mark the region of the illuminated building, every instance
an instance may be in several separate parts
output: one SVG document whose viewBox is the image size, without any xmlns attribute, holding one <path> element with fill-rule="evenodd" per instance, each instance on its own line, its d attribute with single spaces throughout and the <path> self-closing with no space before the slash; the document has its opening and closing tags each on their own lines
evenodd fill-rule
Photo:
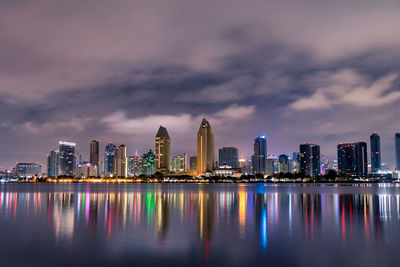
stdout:
<svg viewBox="0 0 400 267">
<path fill-rule="evenodd" d="M 298 152 L 293 152 L 292 158 L 291 161 L 291 168 L 293 172 L 299 172 L 300 155 L 300 153 Z"/>
<path fill-rule="evenodd" d="M 400 170 L 400 132 L 395 134 L 395 146 L 396 162 L 396 169 L 399 170 Z"/>
<path fill-rule="evenodd" d="M 248 175 L 252 174 L 251 161 L 248 161 L 244 158 L 240 158 L 239 161 L 239 165 L 241 169 L 241 173 L 244 175 Z"/>
<path fill-rule="evenodd" d="M 339 174 L 344 175 L 357 175 L 361 177 L 366 177 L 368 174 L 367 147 L 367 143 L 364 141 L 354 143 L 342 143 L 337 146 L 338 151 L 338 166 Z"/>
<path fill-rule="evenodd" d="M 64 176 L 73 176 L 74 174 L 75 163 L 76 159 L 75 156 L 75 152 L 76 144 L 71 142 L 67 142 L 61 141 L 59 143 L 59 175 Z"/>
<path fill-rule="evenodd" d="M 92 165 L 99 166 L 99 142 L 95 140 L 92 140 L 90 143 L 90 162 Z"/>
<path fill-rule="evenodd" d="M 185 153 L 181 155 L 174 156 L 172 162 L 172 171 L 176 173 L 186 172 L 187 170 L 187 154 Z"/>
<path fill-rule="evenodd" d="M 380 140 L 380 136 L 375 132 L 370 135 L 371 159 L 371 172 L 374 173 L 378 172 L 381 168 L 381 155 Z"/>
<path fill-rule="evenodd" d="M 287 173 L 289 172 L 289 157 L 287 155 L 283 154 L 278 157 L 279 166 L 278 168 L 278 172 Z"/>
<path fill-rule="evenodd" d="M 265 135 L 262 135 L 255 139 L 254 144 L 254 153 L 252 157 L 253 170 L 253 174 L 257 175 L 258 174 L 262 174 L 262 175 L 266 173 L 266 165 L 267 147 L 267 143 Z"/>
<path fill-rule="evenodd" d="M 199 128 L 197 136 L 197 173 L 203 173 L 212 171 L 214 167 L 214 135 L 209 122 L 205 119 L 203 119 Z"/>
<path fill-rule="evenodd" d="M 197 169 L 197 156 L 190 156 L 189 164 L 190 170 L 191 172 L 195 172 Z"/>
<path fill-rule="evenodd" d="M 59 152 L 57 151 L 51 151 L 47 156 L 47 176 L 50 177 L 56 177 L 58 176 L 59 160 Z"/>
<path fill-rule="evenodd" d="M 150 149 L 148 153 L 144 154 L 142 158 L 143 162 L 144 170 L 144 174 L 147 175 L 153 175 L 155 172 L 155 154 L 152 152 L 154 151 Z"/>
<path fill-rule="evenodd" d="M 104 170 L 105 174 L 110 174 L 114 172 L 114 166 L 113 168 L 114 160 L 114 156 L 116 148 L 116 147 L 114 144 L 110 143 L 108 144 L 107 144 L 105 148 L 104 163 Z"/>
<path fill-rule="evenodd" d="M 16 166 L 16 175 L 20 178 L 26 178 L 41 177 L 41 170 L 42 166 L 38 164 L 32 163 L 17 163 Z"/>
<path fill-rule="evenodd" d="M 337 146 L 338 162 L 338 168 L 339 174 L 344 175 L 352 175 L 355 173 L 355 169 L 354 160 L 355 156 L 354 145 L 350 143 L 342 143 Z"/>
<path fill-rule="evenodd" d="M 132 174 L 135 176 L 139 176 L 145 174 L 145 164 L 144 166 L 143 158 L 138 156 L 134 156 L 133 158 L 132 167 Z"/>
<path fill-rule="evenodd" d="M 320 149 L 319 145 L 307 143 L 300 145 L 300 152 L 299 156 L 300 162 L 300 173 L 302 173 L 307 176 L 311 177 L 320 175 Z"/>
<path fill-rule="evenodd" d="M 367 146 L 367 142 L 363 141 L 355 143 L 355 163 L 356 161 L 355 167 L 356 165 L 355 173 L 360 177 L 364 177 L 368 176 L 368 159 Z"/>
<path fill-rule="evenodd" d="M 115 151 L 114 160 L 114 175 L 117 177 L 127 177 L 127 148 L 125 145 L 121 144 Z"/>
<path fill-rule="evenodd" d="M 222 166 L 227 165 L 232 167 L 235 168 L 239 167 L 238 156 L 238 149 L 234 147 L 224 147 L 219 149 L 219 155 L 218 160 L 219 164 L 217 165 Z"/>
<path fill-rule="evenodd" d="M 160 126 L 155 138 L 155 163 L 156 171 L 159 172 L 164 172 L 169 171 L 170 163 L 170 138 L 168 134 L 167 129 L 161 126 Z"/>
</svg>

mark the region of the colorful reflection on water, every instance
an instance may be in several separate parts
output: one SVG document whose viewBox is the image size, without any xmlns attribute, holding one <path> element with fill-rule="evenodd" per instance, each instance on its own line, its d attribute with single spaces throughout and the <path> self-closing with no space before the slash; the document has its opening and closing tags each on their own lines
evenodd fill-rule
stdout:
<svg viewBox="0 0 400 267">
<path fill-rule="evenodd" d="M 97 255 L 93 261 L 103 259 L 100 263 L 118 265 L 118 257 L 133 257 L 135 261 L 154 265 L 162 263 L 171 264 L 176 260 L 183 260 L 182 265 L 190 264 L 229 265 L 255 264 L 274 265 L 280 263 L 316 266 L 333 260 L 343 265 L 362 264 L 369 266 L 391 264 L 393 251 L 400 246 L 400 188 L 395 185 L 321 186 L 275 185 L 66 185 L 1 185 L 0 192 L 0 236 L 16 237 L 32 246 L 42 246 L 51 251 L 61 249 L 68 255 L 79 249 L 75 264 L 80 264 L 84 255 L 89 263 L 94 254 L 80 254 L 83 250 Z M 36 265 L 46 265 L 41 256 L 32 259 Z M 6 246 L 2 243 L 1 249 L 5 251 L 19 248 Z M 52 264 L 60 259 L 54 258 Z M 352 255 L 357 258 L 348 259 Z"/>
</svg>

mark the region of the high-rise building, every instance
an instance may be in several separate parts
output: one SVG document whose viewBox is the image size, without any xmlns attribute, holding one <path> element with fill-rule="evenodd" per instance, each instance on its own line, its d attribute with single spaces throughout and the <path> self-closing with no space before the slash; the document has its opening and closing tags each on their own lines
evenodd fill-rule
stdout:
<svg viewBox="0 0 400 267">
<path fill-rule="evenodd" d="M 252 166 L 251 161 L 249 161 L 245 158 L 241 157 L 239 160 L 239 166 L 241 170 L 241 173 L 245 175 L 251 175 L 252 173 Z"/>
<path fill-rule="evenodd" d="M 375 132 L 370 135 L 371 159 L 371 172 L 374 173 L 378 172 L 381 168 L 381 155 L 380 140 L 380 136 Z"/>
<path fill-rule="evenodd" d="M 121 144 L 115 151 L 114 160 L 114 175 L 117 177 L 127 177 L 127 164 L 128 166 L 127 157 L 127 148 L 125 145 Z"/>
<path fill-rule="evenodd" d="M 189 163 L 189 167 L 191 172 L 196 172 L 197 168 L 197 156 L 190 156 Z"/>
<path fill-rule="evenodd" d="M 40 177 L 42 176 L 41 165 L 34 163 L 17 163 L 16 168 L 16 173 L 19 178 L 27 178 Z"/>
<path fill-rule="evenodd" d="M 137 177 L 138 176 L 145 174 L 145 168 L 143 160 L 143 158 L 139 156 L 133 156 L 133 161 L 131 167 L 131 173 L 132 175 Z"/>
<path fill-rule="evenodd" d="M 59 166 L 59 152 L 57 151 L 50 151 L 50 152 L 47 156 L 47 176 L 50 177 L 56 177 L 58 176 Z"/>
<path fill-rule="evenodd" d="M 155 172 L 156 171 L 155 166 L 155 155 L 152 149 L 150 149 L 148 153 L 144 154 L 142 157 L 144 169 L 144 174 L 147 175 L 153 175 Z"/>
<path fill-rule="evenodd" d="M 368 174 L 367 147 L 367 143 L 364 141 L 354 143 L 342 143 L 337 146 L 338 152 L 337 150 L 338 156 L 338 168 L 339 174 L 344 175 L 356 175 L 360 177 L 366 177 Z"/>
<path fill-rule="evenodd" d="M 95 140 L 92 140 L 90 143 L 90 160 L 91 166 L 99 166 L 99 142 Z"/>
<path fill-rule="evenodd" d="M 279 155 L 278 160 L 279 163 L 278 172 L 287 173 L 289 172 L 289 165 L 290 167 L 289 161 L 289 157 L 287 155 L 283 154 L 281 155 Z"/>
<path fill-rule="evenodd" d="M 172 162 L 172 171 L 176 173 L 180 173 L 188 171 L 187 170 L 187 154 L 185 153 L 181 155 L 174 156 Z"/>
<path fill-rule="evenodd" d="M 396 170 L 400 170 L 400 132 L 399 132 L 395 134 L 395 146 L 396 162 Z"/>
<path fill-rule="evenodd" d="M 104 161 L 104 171 L 106 174 L 110 174 L 114 172 L 114 159 L 116 147 L 113 143 L 108 143 L 105 148 Z"/>
<path fill-rule="evenodd" d="M 299 163 L 300 172 L 307 176 L 316 176 L 320 175 L 320 149 L 319 145 L 306 143 L 300 145 L 300 152 L 299 156 L 300 164 Z"/>
<path fill-rule="evenodd" d="M 160 126 L 155 138 L 155 163 L 156 171 L 159 172 L 164 172 L 169 171 L 170 163 L 170 138 L 169 136 L 166 128 L 162 126 Z"/>
<path fill-rule="evenodd" d="M 205 119 L 203 119 L 199 128 L 197 136 L 197 173 L 213 172 L 214 167 L 214 135 L 209 122 Z"/>
<path fill-rule="evenodd" d="M 64 176 L 73 176 L 74 174 L 75 163 L 76 159 L 75 156 L 75 152 L 76 144 L 72 142 L 68 142 L 60 141 L 59 144 L 59 175 Z"/>
<path fill-rule="evenodd" d="M 338 162 L 338 170 L 339 174 L 344 175 L 353 175 L 355 172 L 355 154 L 354 145 L 350 143 L 341 143 L 337 146 Z"/>
<path fill-rule="evenodd" d="M 265 135 L 264 135 L 257 137 L 254 142 L 254 153 L 252 157 L 253 170 L 253 174 L 257 175 L 258 174 L 264 174 L 266 173 L 266 169 L 267 149 L 267 141 Z"/>
<path fill-rule="evenodd" d="M 218 160 L 219 166 L 223 166 L 225 165 L 230 166 L 235 168 L 239 167 L 238 156 L 238 149 L 234 147 L 224 147 L 219 149 L 219 156 Z"/>
<path fill-rule="evenodd" d="M 368 174 L 368 159 L 367 146 L 367 142 L 365 141 L 361 141 L 354 144 L 355 148 L 355 173 L 360 177 L 366 177 Z"/>
</svg>

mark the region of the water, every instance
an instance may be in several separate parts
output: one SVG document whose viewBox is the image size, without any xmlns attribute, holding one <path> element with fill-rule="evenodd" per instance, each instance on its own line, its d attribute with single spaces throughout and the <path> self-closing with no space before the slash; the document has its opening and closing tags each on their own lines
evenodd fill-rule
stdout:
<svg viewBox="0 0 400 267">
<path fill-rule="evenodd" d="M 156 265 L 171 266 L 369 266 L 398 266 L 400 243 L 400 186 L 393 184 L 328 185 L 260 184 L 91 184 L 0 184 L 0 266 L 152 266 Z"/>
</svg>

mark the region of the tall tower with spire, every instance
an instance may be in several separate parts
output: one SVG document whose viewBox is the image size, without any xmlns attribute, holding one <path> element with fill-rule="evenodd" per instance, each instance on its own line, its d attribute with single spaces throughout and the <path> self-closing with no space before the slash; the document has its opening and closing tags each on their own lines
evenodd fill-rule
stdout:
<svg viewBox="0 0 400 267">
<path fill-rule="evenodd" d="M 203 119 L 199 128 L 197 136 L 197 173 L 202 173 L 209 172 L 213 171 L 214 167 L 214 135 L 209 122 L 205 119 Z"/>
<path fill-rule="evenodd" d="M 162 126 L 160 126 L 155 138 L 155 163 L 156 171 L 159 172 L 164 172 L 169 171 L 170 163 L 170 138 L 169 136 L 166 128 Z"/>
</svg>

